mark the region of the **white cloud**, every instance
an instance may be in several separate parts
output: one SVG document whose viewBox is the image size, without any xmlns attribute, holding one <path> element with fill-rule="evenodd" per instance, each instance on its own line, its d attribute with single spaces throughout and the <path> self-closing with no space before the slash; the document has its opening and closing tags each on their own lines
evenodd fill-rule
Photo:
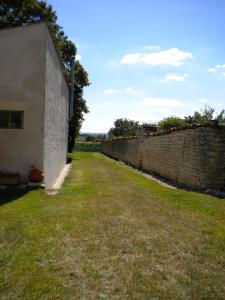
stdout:
<svg viewBox="0 0 225 300">
<path fill-rule="evenodd" d="M 160 46 L 156 45 L 147 45 L 143 48 L 150 50 L 159 50 L 160 48 Z"/>
<path fill-rule="evenodd" d="M 222 102 L 218 102 L 217 105 L 219 108 L 224 107 L 224 104 Z"/>
<path fill-rule="evenodd" d="M 106 89 L 102 92 L 106 95 L 112 95 L 117 93 L 118 91 L 115 89 Z"/>
<path fill-rule="evenodd" d="M 150 107 L 149 112 L 151 112 L 151 114 L 171 114 L 172 112 L 170 108 L 166 107 L 160 107 L 158 108 L 154 107 L 156 108 L 151 108 Z"/>
<path fill-rule="evenodd" d="M 209 67 L 208 72 L 213 72 L 211 73 L 216 72 L 216 69 L 214 68 L 210 68 Z"/>
<path fill-rule="evenodd" d="M 91 110 L 98 109 L 107 109 L 114 103 L 111 101 L 103 101 L 101 102 L 100 102 L 96 104 L 91 106 Z"/>
<path fill-rule="evenodd" d="M 206 98 L 201 98 L 197 100 L 200 101 L 198 102 L 205 104 L 209 103 L 209 100 Z"/>
<path fill-rule="evenodd" d="M 188 75 L 188 74 L 181 75 L 175 74 L 167 74 L 163 80 L 162 80 L 163 82 L 174 81 L 185 81 L 187 79 Z"/>
<path fill-rule="evenodd" d="M 92 114 L 88 114 L 85 119 L 85 121 L 82 127 L 81 132 L 89 132 L 104 133 L 108 132 L 109 128 L 112 127 L 113 123 L 115 119 L 116 118 L 112 117 L 110 118 L 107 114 L 106 118 L 105 116 L 98 117 L 97 119 L 96 115 Z"/>
<path fill-rule="evenodd" d="M 144 106 L 150 106 L 155 108 L 156 107 L 161 108 L 159 107 L 168 108 L 180 107 L 184 105 L 180 100 L 168 98 L 159 98 L 147 97 L 143 99 L 140 104 Z"/>
<path fill-rule="evenodd" d="M 166 50 L 157 52 L 149 53 L 131 53 L 124 55 L 122 59 L 120 61 L 121 64 L 132 64 L 143 63 L 148 65 L 152 65 L 156 66 L 161 65 L 165 65 L 180 66 L 185 62 L 183 61 L 189 58 L 193 58 L 192 53 L 190 52 L 185 52 L 180 50 L 176 48 L 171 48 Z"/>
<path fill-rule="evenodd" d="M 135 89 L 131 87 L 126 88 L 124 89 L 125 93 L 131 94 L 135 94 L 139 92 Z"/>
<path fill-rule="evenodd" d="M 110 105 L 114 102 L 110 101 L 105 101 L 104 104 L 106 105 Z"/>
<path fill-rule="evenodd" d="M 215 73 L 224 77 L 225 77 L 225 64 L 218 64 L 213 67 L 208 68 L 208 72 L 213 73 Z"/>
<path fill-rule="evenodd" d="M 142 55 L 143 57 L 144 53 L 133 53 L 131 54 L 127 54 L 121 59 L 120 63 L 123 64 L 135 64 L 141 62 L 142 58 Z"/>
<path fill-rule="evenodd" d="M 118 94 L 116 95 L 121 94 L 135 94 L 139 93 L 139 91 L 131 87 L 126 87 L 128 88 L 120 89 L 114 89 L 112 88 L 106 89 L 103 91 L 104 95 L 110 96 L 113 95 Z"/>
<path fill-rule="evenodd" d="M 225 64 L 221 64 L 221 65 L 218 64 L 214 67 L 217 69 L 225 69 Z"/>
<path fill-rule="evenodd" d="M 82 58 L 82 56 L 78 54 L 76 56 L 76 60 L 80 61 Z"/>
</svg>

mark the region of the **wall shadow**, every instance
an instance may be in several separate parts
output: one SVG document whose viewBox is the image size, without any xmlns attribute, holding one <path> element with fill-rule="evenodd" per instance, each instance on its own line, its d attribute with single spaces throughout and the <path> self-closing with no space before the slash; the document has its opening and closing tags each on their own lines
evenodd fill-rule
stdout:
<svg viewBox="0 0 225 300">
<path fill-rule="evenodd" d="M 25 189 L 8 188 L 7 188 L 3 190 L 0 190 L 0 206 L 4 205 L 5 204 L 16 200 L 22 197 L 29 192 L 29 190 L 24 188 Z"/>
</svg>

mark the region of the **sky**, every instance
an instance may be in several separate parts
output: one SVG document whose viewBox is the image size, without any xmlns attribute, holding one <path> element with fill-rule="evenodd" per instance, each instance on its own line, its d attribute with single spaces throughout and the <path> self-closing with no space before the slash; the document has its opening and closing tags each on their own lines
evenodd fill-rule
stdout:
<svg viewBox="0 0 225 300">
<path fill-rule="evenodd" d="M 157 122 L 165 117 L 172 116 L 184 117 L 191 114 L 195 111 L 203 109 L 205 105 L 210 105 L 218 112 L 225 108 L 225 41 L 224 37 L 225 19 L 225 0 L 66 0 L 49 0 L 58 16 L 58 22 L 63 28 L 67 36 L 76 44 L 78 51 L 77 57 L 88 72 L 91 85 L 85 89 L 85 96 L 90 112 L 85 117 L 81 132 L 107 132 L 117 118 L 126 118 L 142 122 Z"/>
</svg>

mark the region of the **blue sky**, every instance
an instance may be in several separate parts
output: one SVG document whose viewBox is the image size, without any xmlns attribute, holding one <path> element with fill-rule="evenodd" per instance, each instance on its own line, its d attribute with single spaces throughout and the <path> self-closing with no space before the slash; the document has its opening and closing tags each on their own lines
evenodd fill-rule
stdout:
<svg viewBox="0 0 225 300">
<path fill-rule="evenodd" d="M 117 118 L 126 118 L 144 122 L 155 122 L 165 117 L 173 115 L 182 117 L 202 108 L 206 105 L 210 105 L 218 111 L 225 107 L 225 42 L 224 38 L 225 18 L 225 0 L 100 0 L 50 0 L 49 2 L 57 12 L 59 24 L 63 27 L 65 32 L 76 44 L 81 62 L 88 71 L 91 84 L 85 91 L 85 95 L 90 112 L 86 117 L 81 132 L 107 132 Z"/>
</svg>

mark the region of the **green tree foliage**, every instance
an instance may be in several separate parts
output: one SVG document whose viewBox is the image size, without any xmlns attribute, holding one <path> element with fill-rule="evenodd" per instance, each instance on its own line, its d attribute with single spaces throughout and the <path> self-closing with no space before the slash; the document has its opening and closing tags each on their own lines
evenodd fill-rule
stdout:
<svg viewBox="0 0 225 300">
<path fill-rule="evenodd" d="M 84 87 L 89 85 L 88 75 L 84 68 L 83 67 L 79 62 L 80 61 L 76 61 L 75 64 L 75 76 L 74 97 L 74 111 L 72 119 L 70 120 L 69 129 L 69 149 L 70 153 L 73 149 L 75 144 L 75 139 L 78 135 L 84 119 L 84 114 L 88 113 L 89 111 L 84 97 L 83 94 Z"/>
<path fill-rule="evenodd" d="M 172 116 L 170 117 L 164 118 L 163 120 L 158 123 L 158 129 L 160 130 L 164 130 L 169 129 L 173 127 L 177 127 L 186 125 L 186 121 L 183 119 L 178 117 Z"/>
<path fill-rule="evenodd" d="M 125 118 L 124 119 L 120 118 L 122 119 L 117 119 L 114 123 L 114 127 L 113 127 L 109 130 L 108 135 L 110 137 L 129 136 L 133 136 L 137 135 L 138 129 L 140 128 L 139 123 L 139 122 L 131 120 L 129 120 Z"/>
<path fill-rule="evenodd" d="M 57 25 L 57 16 L 51 5 L 48 5 L 46 1 L 34 0 L 0 0 L 0 29 L 17 26 L 23 26 L 42 21 L 46 22 L 50 30 L 58 53 L 64 66 L 64 75 L 69 86 L 70 84 L 70 66 L 71 58 L 75 60 L 76 52 L 76 47 L 72 41 L 70 41 L 63 31 L 61 26 Z M 75 83 L 74 100 L 74 115 L 69 125 L 69 134 L 70 148 L 73 148 L 75 137 L 78 133 L 84 118 L 84 114 L 88 112 L 88 108 L 85 100 L 83 97 L 83 88 L 89 85 L 88 74 L 80 63 L 76 61 Z"/>
<path fill-rule="evenodd" d="M 165 130 L 174 127 L 184 126 L 188 124 L 203 124 L 211 121 L 216 120 L 220 122 L 225 122 L 225 112 L 224 108 L 220 113 L 216 114 L 215 109 L 209 106 L 205 106 L 204 109 L 203 109 L 199 111 L 195 111 L 193 115 L 190 115 L 184 118 L 184 119 L 172 116 L 173 117 L 168 117 L 163 119 L 163 120 L 158 123 L 158 129 L 161 130 Z"/>
<path fill-rule="evenodd" d="M 208 122 L 212 120 L 213 120 L 214 112 L 215 114 L 215 109 L 210 107 L 211 106 L 205 106 L 205 108 L 199 112 L 197 111 L 196 110 L 192 116 L 185 117 L 186 122 L 189 124 L 193 124 L 195 123 L 200 124 Z"/>
<path fill-rule="evenodd" d="M 216 119 L 220 122 L 225 123 L 225 111 L 223 108 L 220 113 L 217 115 Z"/>
<path fill-rule="evenodd" d="M 87 135 L 86 140 L 86 142 L 95 142 L 96 137 L 93 135 Z"/>
<path fill-rule="evenodd" d="M 194 113 L 192 116 L 185 117 L 186 122 L 189 124 L 197 123 L 198 124 L 202 124 L 213 120 L 224 121 L 225 119 L 225 111 L 223 110 L 218 114 L 216 114 L 215 109 L 209 106 L 205 106 L 200 112 L 196 111 Z"/>
</svg>

